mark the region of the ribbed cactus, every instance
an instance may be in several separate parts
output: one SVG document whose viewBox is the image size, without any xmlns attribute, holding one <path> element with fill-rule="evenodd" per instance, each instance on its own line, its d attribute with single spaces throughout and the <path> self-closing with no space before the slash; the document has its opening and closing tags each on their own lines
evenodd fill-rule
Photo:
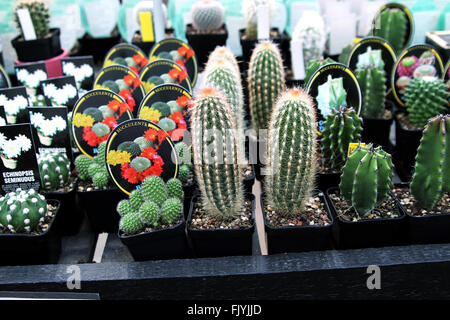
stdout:
<svg viewBox="0 0 450 320">
<path fill-rule="evenodd" d="M 381 50 L 373 50 L 369 47 L 366 53 L 359 55 L 356 67 L 355 75 L 357 78 L 361 89 L 363 100 L 362 109 L 361 111 L 363 116 L 369 118 L 379 118 L 382 116 L 385 109 L 386 77 L 384 69 L 384 63 L 381 54 Z"/>
<path fill-rule="evenodd" d="M 14 20 L 17 28 L 20 32 L 21 36 L 23 36 L 23 32 L 19 20 L 17 13 L 17 9 L 28 9 L 37 38 L 42 38 L 46 37 L 49 33 L 49 28 L 50 18 L 49 9 L 45 1 L 37 0 L 19 0 L 16 5 L 14 12 Z"/>
<path fill-rule="evenodd" d="M 202 196 L 203 207 L 211 214 L 219 218 L 225 219 L 236 216 L 241 212 L 243 204 L 243 175 L 239 167 L 243 160 L 239 157 L 242 153 L 239 149 L 239 144 L 232 130 L 236 130 L 236 124 L 230 107 L 226 99 L 220 91 L 214 88 L 206 88 L 197 93 L 191 115 L 191 130 L 195 172 Z"/>
<path fill-rule="evenodd" d="M 407 18 L 405 14 L 402 10 L 395 8 L 391 8 L 383 11 L 376 22 L 374 31 L 374 35 L 382 38 L 389 42 L 393 46 L 394 50 L 398 53 L 406 47 L 405 39 L 407 23 Z"/>
<path fill-rule="evenodd" d="M 38 162 L 41 180 L 43 189 L 49 191 L 64 187 L 68 184 L 70 173 L 70 164 L 69 160 L 66 155 L 61 153 L 55 152 L 43 152 L 38 157 Z"/>
<path fill-rule="evenodd" d="M 218 1 L 214 0 L 198 0 L 192 5 L 191 12 L 192 23 L 194 28 L 201 31 L 211 30 L 215 30 L 221 27 L 224 21 L 225 9 L 222 4 Z"/>
<path fill-rule="evenodd" d="M 249 100 L 249 106 L 254 130 L 264 129 L 267 128 L 272 110 L 279 95 L 284 91 L 285 87 L 283 64 L 279 49 L 275 44 L 269 41 L 263 41 L 257 45 L 253 51 L 250 61 L 248 76 Z"/>
<path fill-rule="evenodd" d="M 261 5 L 265 5 L 269 6 L 269 12 L 270 12 L 269 16 L 271 19 L 273 12 L 273 0 L 244 0 L 242 4 L 242 9 L 244 17 L 246 24 L 246 37 L 249 39 L 257 39 L 257 7 Z"/>
<path fill-rule="evenodd" d="M 347 157 L 348 147 L 350 143 L 359 143 L 360 141 L 362 129 L 362 121 L 356 113 L 353 108 L 340 107 L 339 109 L 332 109 L 331 113 L 324 122 L 324 130 L 322 131 L 321 144 L 322 154 L 327 166 L 336 170 L 340 170 L 345 163 Z"/>
<path fill-rule="evenodd" d="M 421 127 L 426 126 L 428 119 L 429 119 L 447 111 L 447 101 L 449 94 L 446 84 L 440 79 L 433 77 L 423 77 L 421 78 L 413 78 L 409 83 L 405 91 L 405 103 L 408 113 L 410 121 L 415 125 Z"/>
<path fill-rule="evenodd" d="M 351 154 L 348 158 L 343 170 L 339 187 L 341 193 L 348 205 L 354 208 L 358 214 L 364 217 L 370 213 L 377 205 L 385 200 L 392 186 L 393 180 L 393 166 L 391 156 L 380 148 L 382 147 L 373 148 L 372 143 L 365 146 L 359 145 Z"/>
<path fill-rule="evenodd" d="M 306 66 L 304 82 L 305 86 L 307 85 L 310 79 L 317 70 L 321 67 L 327 64 L 334 63 L 336 62 L 334 60 L 330 58 L 326 58 L 326 59 L 315 60 L 311 60 L 304 66 Z"/>
<path fill-rule="evenodd" d="M 168 194 L 166 186 L 163 180 L 158 176 L 148 176 L 143 182 L 141 191 L 145 201 L 151 201 L 155 203 L 160 206 L 161 206 L 163 202 L 167 199 L 167 194 Z"/>
<path fill-rule="evenodd" d="M 45 197 L 37 193 L 33 188 L 26 191 L 19 188 L 15 192 L 11 192 L 0 198 L 0 226 L 7 229 L 11 232 L 16 233 L 31 232 L 35 231 L 40 221 L 43 221 L 47 213 L 47 203 Z"/>
<path fill-rule="evenodd" d="M 221 59 L 226 60 L 231 63 L 237 74 L 240 74 L 240 71 L 238 63 L 236 58 L 232 51 L 228 48 L 224 46 L 218 46 L 211 52 L 208 59 L 208 63 L 217 59 Z"/>
<path fill-rule="evenodd" d="M 432 209 L 439 200 L 444 192 L 450 192 L 450 115 L 440 115 L 428 120 L 429 121 L 425 127 L 421 141 L 417 152 L 415 170 L 411 182 L 411 192 L 414 197 L 420 206 L 427 209 Z"/>
<path fill-rule="evenodd" d="M 299 40 L 302 42 L 304 65 L 308 65 L 309 61 L 314 60 L 319 60 L 323 58 L 323 53 L 325 49 L 326 37 L 325 24 L 320 14 L 312 10 L 305 10 L 296 25 L 292 37 L 293 40 Z"/>
<path fill-rule="evenodd" d="M 301 213 L 314 185 L 316 169 L 316 118 L 312 98 L 302 90 L 297 88 L 288 90 L 282 94 L 275 107 L 270 121 L 268 139 L 268 168 L 272 171 L 266 177 L 266 191 L 269 203 L 276 212 L 285 216 L 294 216 Z"/>
</svg>

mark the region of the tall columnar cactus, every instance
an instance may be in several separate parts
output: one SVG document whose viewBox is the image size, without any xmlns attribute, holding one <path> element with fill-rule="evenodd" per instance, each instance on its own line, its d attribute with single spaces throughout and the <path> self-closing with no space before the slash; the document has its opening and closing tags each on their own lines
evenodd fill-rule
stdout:
<svg viewBox="0 0 450 320">
<path fill-rule="evenodd" d="M 359 145 L 350 155 L 344 167 L 339 187 L 341 193 L 348 205 L 354 208 L 358 214 L 364 217 L 370 213 L 377 205 L 385 200 L 392 186 L 393 180 L 393 166 L 391 156 L 380 148 L 382 147 L 373 148 L 372 143 L 365 146 Z"/>
<path fill-rule="evenodd" d="M 300 40 L 302 43 L 304 64 L 305 66 L 312 60 L 319 60 L 323 58 L 323 53 L 325 49 L 326 37 L 325 25 L 321 16 L 315 11 L 306 9 L 296 25 L 292 37 L 293 40 Z"/>
<path fill-rule="evenodd" d="M 284 91 L 285 87 L 283 64 L 279 49 L 275 44 L 269 41 L 263 41 L 257 45 L 253 51 L 250 61 L 248 77 L 249 97 L 249 105 L 253 126 L 255 130 L 266 129 L 269 121 L 272 110 L 279 95 Z"/>
<path fill-rule="evenodd" d="M 384 39 L 390 43 L 398 54 L 403 48 L 406 44 L 405 39 L 407 23 L 407 19 L 405 14 L 402 10 L 395 8 L 391 8 L 383 11 L 379 17 L 379 21 L 376 21 L 374 31 L 374 35 L 378 36 Z"/>
<path fill-rule="evenodd" d="M 42 184 L 43 189 L 48 190 L 55 190 L 59 188 L 65 187 L 68 183 L 70 175 L 70 164 L 69 160 L 66 155 L 61 153 L 55 152 L 44 152 L 38 156 L 38 162 L 39 168 Z"/>
<path fill-rule="evenodd" d="M 362 116 L 369 118 L 381 118 L 385 109 L 386 78 L 384 68 L 384 63 L 381 56 L 381 50 L 373 50 L 369 47 L 366 53 L 359 55 L 355 73 L 361 88 L 363 100 L 362 111 Z"/>
<path fill-rule="evenodd" d="M 195 172 L 202 196 L 203 207 L 210 213 L 218 218 L 226 219 L 236 216 L 241 212 L 243 203 L 243 175 L 239 167 L 243 160 L 239 157 L 242 153 L 239 149 L 236 136 L 232 133 L 237 127 L 230 107 L 226 99 L 220 91 L 214 88 L 206 88 L 197 93 L 191 115 L 191 130 Z"/>
<path fill-rule="evenodd" d="M 15 192 L 11 192 L 0 198 L 0 226 L 7 229 L 11 232 L 16 233 L 31 232 L 35 231 L 40 221 L 43 221 L 47 213 L 47 203 L 44 196 L 37 193 L 33 188 L 26 191 L 19 188 Z"/>
<path fill-rule="evenodd" d="M 334 63 L 336 62 L 334 60 L 330 58 L 325 58 L 327 59 L 311 60 L 304 66 L 306 67 L 305 74 L 304 82 L 305 86 L 306 86 L 313 75 L 319 68 L 327 64 Z"/>
<path fill-rule="evenodd" d="M 309 197 L 314 184 L 316 169 L 316 118 L 312 98 L 301 89 L 290 89 L 282 94 L 276 105 L 272 115 L 269 127 L 268 144 L 268 167 L 271 171 L 266 177 L 266 190 L 269 203 L 276 212 L 286 216 L 294 216 L 302 212 L 306 201 Z"/>
<path fill-rule="evenodd" d="M 215 30 L 221 27 L 223 23 L 224 19 L 225 9 L 219 1 L 213 0 L 199 0 L 192 5 L 191 12 L 192 23 L 194 28 L 200 31 Z"/>
<path fill-rule="evenodd" d="M 218 59 L 221 59 L 226 60 L 231 63 L 231 64 L 235 70 L 236 73 L 240 75 L 240 71 L 238 63 L 236 58 L 232 51 L 228 48 L 224 46 L 218 46 L 211 52 L 209 57 L 208 59 L 208 63 L 209 63 Z"/>
<path fill-rule="evenodd" d="M 356 113 L 353 108 L 340 107 L 339 109 L 333 109 L 331 113 L 324 122 L 324 130 L 322 131 L 321 144 L 322 154 L 326 164 L 331 168 L 339 171 L 345 163 L 347 156 L 348 148 L 350 143 L 359 143 L 360 141 L 362 129 L 362 121 Z"/>
<path fill-rule="evenodd" d="M 271 19 L 273 12 L 273 0 L 244 0 L 242 4 L 242 8 L 244 17 L 246 24 L 246 30 L 245 34 L 248 39 L 257 39 L 257 7 L 261 5 L 265 5 L 269 6 L 269 12 L 270 12 L 269 16 Z"/>
<path fill-rule="evenodd" d="M 422 77 L 420 78 L 413 78 L 409 83 L 405 91 L 405 102 L 410 121 L 415 125 L 421 127 L 425 126 L 430 118 L 437 116 L 441 113 L 445 113 L 447 108 L 447 101 L 449 94 L 446 84 L 440 79 L 433 77 Z"/>
<path fill-rule="evenodd" d="M 420 206 L 427 209 L 432 209 L 441 197 L 443 193 L 450 192 L 450 115 L 439 115 L 429 120 L 425 127 L 421 141 L 417 152 L 415 169 L 411 183 L 411 192 L 414 197 Z"/>
<path fill-rule="evenodd" d="M 17 28 L 23 37 L 23 32 L 19 20 L 17 13 L 17 9 L 28 9 L 37 38 L 43 38 L 47 36 L 49 32 L 49 28 L 50 18 L 49 9 L 45 1 L 37 0 L 19 0 L 16 5 L 14 12 L 14 20 L 16 24 Z"/>
</svg>

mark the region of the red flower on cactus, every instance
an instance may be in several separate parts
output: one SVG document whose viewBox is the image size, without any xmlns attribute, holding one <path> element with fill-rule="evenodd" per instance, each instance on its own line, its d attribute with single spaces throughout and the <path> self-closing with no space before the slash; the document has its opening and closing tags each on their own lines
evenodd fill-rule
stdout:
<svg viewBox="0 0 450 320">
<path fill-rule="evenodd" d="M 149 147 L 142 152 L 140 156 L 148 158 L 152 164 L 149 168 L 141 172 L 139 172 L 130 166 L 130 163 L 125 163 L 121 165 L 121 171 L 122 177 L 132 184 L 136 184 L 142 181 L 150 175 L 155 175 L 160 176 L 163 171 L 162 167 L 164 164 L 164 162 L 160 156 L 156 152 L 153 148 Z"/>
<path fill-rule="evenodd" d="M 108 104 L 108 108 L 116 112 L 117 112 L 120 106 L 121 102 L 117 100 L 111 100 Z"/>
<path fill-rule="evenodd" d="M 131 93 L 128 89 L 124 89 L 119 92 L 119 95 L 123 97 L 125 99 L 130 110 L 131 111 L 133 111 L 136 104 L 134 99 Z"/>
<path fill-rule="evenodd" d="M 159 130 L 158 133 L 158 140 L 160 144 L 168 137 L 169 137 L 169 135 L 166 131 L 162 130 Z"/>
<path fill-rule="evenodd" d="M 102 122 L 109 126 L 111 129 L 115 129 L 113 128 L 117 127 L 117 122 L 115 118 L 113 117 L 115 116 L 109 116 L 105 118 Z"/>
<path fill-rule="evenodd" d="M 156 153 L 155 149 L 151 147 L 147 147 L 149 148 L 144 149 L 141 154 L 141 156 L 145 157 L 151 160 L 152 156 Z"/>
</svg>

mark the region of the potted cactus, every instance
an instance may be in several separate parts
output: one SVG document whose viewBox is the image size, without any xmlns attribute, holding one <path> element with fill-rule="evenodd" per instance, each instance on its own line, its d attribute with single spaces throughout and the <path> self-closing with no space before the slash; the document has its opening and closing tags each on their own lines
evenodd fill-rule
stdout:
<svg viewBox="0 0 450 320">
<path fill-rule="evenodd" d="M 214 88 L 204 88 L 196 95 L 191 115 L 191 131 L 195 173 L 201 194 L 194 195 L 191 202 L 187 225 L 188 235 L 191 238 L 194 250 L 198 256 L 250 255 L 252 251 L 252 237 L 254 229 L 254 195 L 244 195 L 243 176 L 240 166 L 243 162 L 239 139 L 235 133 L 238 128 L 230 106 L 222 92 Z"/>
<path fill-rule="evenodd" d="M 186 35 L 189 44 L 195 52 L 198 60 L 198 64 L 202 66 L 207 62 L 209 54 L 218 46 L 225 46 L 228 36 L 228 32 L 224 23 L 225 9 L 219 0 L 198 0 L 192 5 L 190 13 L 193 24 L 187 24 Z"/>
<path fill-rule="evenodd" d="M 141 183 L 140 188 L 131 192 L 128 199 L 121 200 L 117 206 L 117 211 L 121 217 L 119 227 L 119 238 L 128 248 L 136 261 L 141 261 L 155 259 L 185 258 L 190 255 L 185 232 L 185 225 L 183 199 L 184 195 L 181 181 L 175 178 L 169 179 L 166 184 L 159 176 L 149 176 Z"/>
<path fill-rule="evenodd" d="M 423 133 L 417 153 L 414 173 L 410 184 L 400 184 L 395 186 L 393 192 L 400 203 L 401 207 L 408 218 L 409 236 L 410 241 L 414 244 L 437 243 L 448 243 L 450 240 L 450 235 L 448 231 L 450 227 L 450 156 L 449 148 L 450 144 L 450 115 L 439 115 L 428 120 Z"/>
<path fill-rule="evenodd" d="M 336 223 L 333 229 L 334 238 L 338 248 L 344 249 L 352 248 L 375 247 L 406 244 L 405 223 L 405 216 L 399 207 L 395 199 L 390 193 L 393 182 L 393 167 L 391 156 L 379 147 L 374 148 L 371 144 L 365 146 L 360 145 L 351 153 L 346 162 L 340 180 L 339 188 L 331 188 L 327 190 L 327 194 L 331 212 L 336 219 Z"/>
<path fill-rule="evenodd" d="M 281 95 L 276 104 L 270 120 L 268 138 L 268 163 L 266 167 L 268 171 L 261 200 L 269 253 L 293 252 L 332 249 L 332 239 L 331 226 L 333 222 L 331 215 L 327 215 L 327 205 L 323 193 L 313 192 L 317 164 L 316 159 L 317 140 L 316 135 L 316 117 L 312 99 L 307 93 L 300 89 L 295 88 L 288 90 Z"/>
<path fill-rule="evenodd" d="M 34 189 L 24 190 L 18 188 L 14 192 L 10 192 L 0 198 L 0 254 L 2 258 L 0 264 L 7 265 L 42 264 L 57 263 L 61 249 L 61 239 L 56 229 L 53 225 L 59 209 L 59 202 L 56 200 L 46 200 L 44 196 L 37 193 Z"/>
<path fill-rule="evenodd" d="M 184 195 L 184 209 L 185 219 L 187 219 L 188 209 L 189 208 L 191 199 L 197 187 L 194 177 L 192 161 L 192 156 L 191 147 L 182 141 L 175 144 L 175 149 L 177 153 L 179 166 L 178 177 L 182 184 Z"/>
<path fill-rule="evenodd" d="M 84 209 L 87 216 L 93 229 L 96 233 L 105 232 L 113 233 L 117 232 L 119 223 L 119 216 L 116 211 L 117 204 L 120 200 L 125 198 L 125 195 L 112 185 L 106 166 L 106 154 L 105 156 L 106 140 L 98 145 L 98 151 L 97 155 L 91 158 L 83 154 L 79 155 L 75 160 L 75 165 L 78 177 L 77 193 L 80 205 Z"/>
<path fill-rule="evenodd" d="M 375 22 L 375 25 L 372 31 L 375 36 L 378 36 L 384 39 L 392 45 L 396 53 L 399 54 L 408 44 L 406 41 L 407 34 L 408 24 L 406 13 L 402 10 L 398 8 L 387 8 L 380 13 Z"/>
<path fill-rule="evenodd" d="M 15 49 L 20 62 L 33 62 L 52 58 L 62 53 L 60 42 L 60 28 L 55 28 L 53 29 L 49 28 L 50 18 L 49 9 L 45 1 L 37 0 L 18 0 L 14 10 L 13 17 L 20 34 L 10 42 Z M 22 28 L 17 13 L 17 9 L 28 9 L 36 35 L 37 40 L 25 40 L 23 34 Z"/>
</svg>

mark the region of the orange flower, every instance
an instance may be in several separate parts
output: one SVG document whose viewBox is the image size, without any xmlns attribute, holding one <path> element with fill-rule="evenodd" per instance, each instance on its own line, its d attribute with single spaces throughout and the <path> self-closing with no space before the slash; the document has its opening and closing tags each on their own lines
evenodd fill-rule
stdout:
<svg viewBox="0 0 450 320">
<path fill-rule="evenodd" d="M 114 111 L 117 111 L 118 110 L 121 103 L 121 102 L 117 100 L 113 100 L 108 103 L 109 110 L 110 109 Z"/>
<path fill-rule="evenodd" d="M 109 116 L 105 118 L 102 122 L 107 125 L 111 128 L 115 127 L 117 123 L 116 120 L 113 116 Z"/>
<path fill-rule="evenodd" d="M 133 85 L 133 84 L 135 77 L 134 77 L 131 75 L 126 75 L 123 79 L 125 83 L 129 86 Z"/>
<path fill-rule="evenodd" d="M 131 110 L 130 106 L 127 103 L 123 102 L 122 102 L 119 107 L 120 111 L 120 115 L 121 115 L 127 111 L 127 110 Z"/>
<path fill-rule="evenodd" d="M 173 79 L 177 79 L 179 77 L 180 73 L 179 71 L 175 69 L 171 69 L 168 74 L 169 74 L 169 76 Z"/>
<path fill-rule="evenodd" d="M 187 74 L 183 71 L 179 73 L 179 80 L 180 82 L 186 79 L 187 78 Z"/>
<path fill-rule="evenodd" d="M 188 49 L 190 50 L 187 50 L 186 54 L 186 58 L 188 59 L 192 57 L 194 55 L 194 51 L 192 49 Z"/>
<path fill-rule="evenodd" d="M 139 72 L 137 68 L 133 66 L 134 67 L 130 67 L 130 71 L 131 70 L 136 74 L 137 74 L 138 76 Z"/>
<path fill-rule="evenodd" d="M 146 59 L 144 57 L 138 54 L 137 54 L 132 57 L 134 62 L 138 64 L 142 64 L 140 63 L 144 60 L 142 59 Z"/>
<path fill-rule="evenodd" d="M 154 141 L 156 138 L 158 134 L 158 132 L 154 129 L 151 128 L 146 131 L 145 130 L 144 137 L 145 139 L 149 141 Z"/>
<path fill-rule="evenodd" d="M 188 50 L 186 47 L 182 46 L 180 48 L 179 47 L 177 51 L 181 56 L 185 56 Z"/>
<path fill-rule="evenodd" d="M 180 119 L 183 119 L 183 116 L 181 112 L 175 112 L 169 116 L 169 119 L 171 119 L 176 123 L 178 123 Z"/>
<path fill-rule="evenodd" d="M 124 89 L 120 91 L 119 94 L 121 96 L 126 99 L 129 99 L 127 98 L 131 97 L 131 93 L 128 89 Z"/>
<path fill-rule="evenodd" d="M 142 84 L 139 78 L 134 78 L 133 81 L 133 89 L 135 89 L 141 85 Z"/>
<path fill-rule="evenodd" d="M 187 103 L 188 105 L 189 99 L 187 96 L 180 96 L 176 101 L 178 105 L 182 107 L 186 107 Z"/>
</svg>

